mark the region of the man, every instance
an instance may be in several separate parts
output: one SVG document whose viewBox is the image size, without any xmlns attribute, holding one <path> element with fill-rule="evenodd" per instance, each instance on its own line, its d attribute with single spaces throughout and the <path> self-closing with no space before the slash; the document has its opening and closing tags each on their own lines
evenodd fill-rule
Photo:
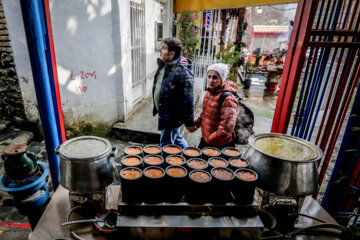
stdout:
<svg viewBox="0 0 360 240">
<path fill-rule="evenodd" d="M 155 75 L 152 93 L 153 93 L 153 101 L 154 105 L 153 112 L 154 115 L 159 114 L 158 127 L 161 131 L 160 146 L 162 147 L 168 144 L 174 144 L 183 148 L 188 146 L 187 141 L 180 135 L 180 128 L 184 123 L 186 127 L 190 127 L 194 126 L 193 119 L 194 115 L 193 98 L 193 89 L 194 79 L 191 70 L 191 60 L 181 56 L 181 41 L 175 38 L 166 38 L 163 42 L 162 46 L 160 49 L 160 57 L 157 61 L 158 65 L 158 69 Z"/>
</svg>

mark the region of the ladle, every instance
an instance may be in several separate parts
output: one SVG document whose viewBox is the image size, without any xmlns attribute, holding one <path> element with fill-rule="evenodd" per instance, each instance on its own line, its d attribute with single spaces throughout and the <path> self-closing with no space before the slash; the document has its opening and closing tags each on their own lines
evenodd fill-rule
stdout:
<svg viewBox="0 0 360 240">
<path fill-rule="evenodd" d="M 93 219 L 88 219 L 71 221 L 65 222 L 61 224 L 61 226 L 65 226 L 74 224 L 85 223 L 95 223 L 100 230 L 111 230 L 116 228 L 116 223 L 118 214 L 116 213 L 118 212 L 111 211 L 108 211 L 101 213 Z"/>
</svg>

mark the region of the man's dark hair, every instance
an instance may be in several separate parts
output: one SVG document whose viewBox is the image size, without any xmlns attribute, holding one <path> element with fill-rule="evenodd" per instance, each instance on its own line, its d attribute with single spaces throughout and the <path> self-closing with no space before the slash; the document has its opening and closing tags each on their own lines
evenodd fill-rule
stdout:
<svg viewBox="0 0 360 240">
<path fill-rule="evenodd" d="M 182 48 L 182 43 L 179 39 L 171 37 L 169 38 L 165 38 L 163 41 L 163 43 L 167 44 L 169 53 L 170 52 L 173 51 L 175 52 L 174 59 L 176 59 L 180 57 Z"/>
</svg>

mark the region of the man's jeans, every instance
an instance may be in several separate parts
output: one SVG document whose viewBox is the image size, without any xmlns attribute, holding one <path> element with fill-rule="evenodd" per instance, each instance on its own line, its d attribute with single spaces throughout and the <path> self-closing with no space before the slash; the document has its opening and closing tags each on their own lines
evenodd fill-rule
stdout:
<svg viewBox="0 0 360 240">
<path fill-rule="evenodd" d="M 180 131 L 181 126 L 177 128 L 171 129 L 167 129 L 161 130 L 160 145 L 162 147 L 168 144 L 174 144 L 179 146 L 183 148 L 188 147 L 188 145 L 185 139 L 181 136 Z"/>
</svg>

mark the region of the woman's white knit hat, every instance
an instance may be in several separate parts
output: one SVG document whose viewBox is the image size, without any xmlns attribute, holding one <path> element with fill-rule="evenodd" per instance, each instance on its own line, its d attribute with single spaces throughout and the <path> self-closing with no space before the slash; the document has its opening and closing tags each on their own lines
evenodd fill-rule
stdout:
<svg viewBox="0 0 360 240">
<path fill-rule="evenodd" d="M 208 67 L 207 72 L 212 71 L 210 70 L 216 71 L 220 76 L 223 83 L 226 79 L 228 75 L 229 71 L 229 66 L 227 64 L 219 63 L 215 63 L 217 64 L 213 64 Z"/>
</svg>

